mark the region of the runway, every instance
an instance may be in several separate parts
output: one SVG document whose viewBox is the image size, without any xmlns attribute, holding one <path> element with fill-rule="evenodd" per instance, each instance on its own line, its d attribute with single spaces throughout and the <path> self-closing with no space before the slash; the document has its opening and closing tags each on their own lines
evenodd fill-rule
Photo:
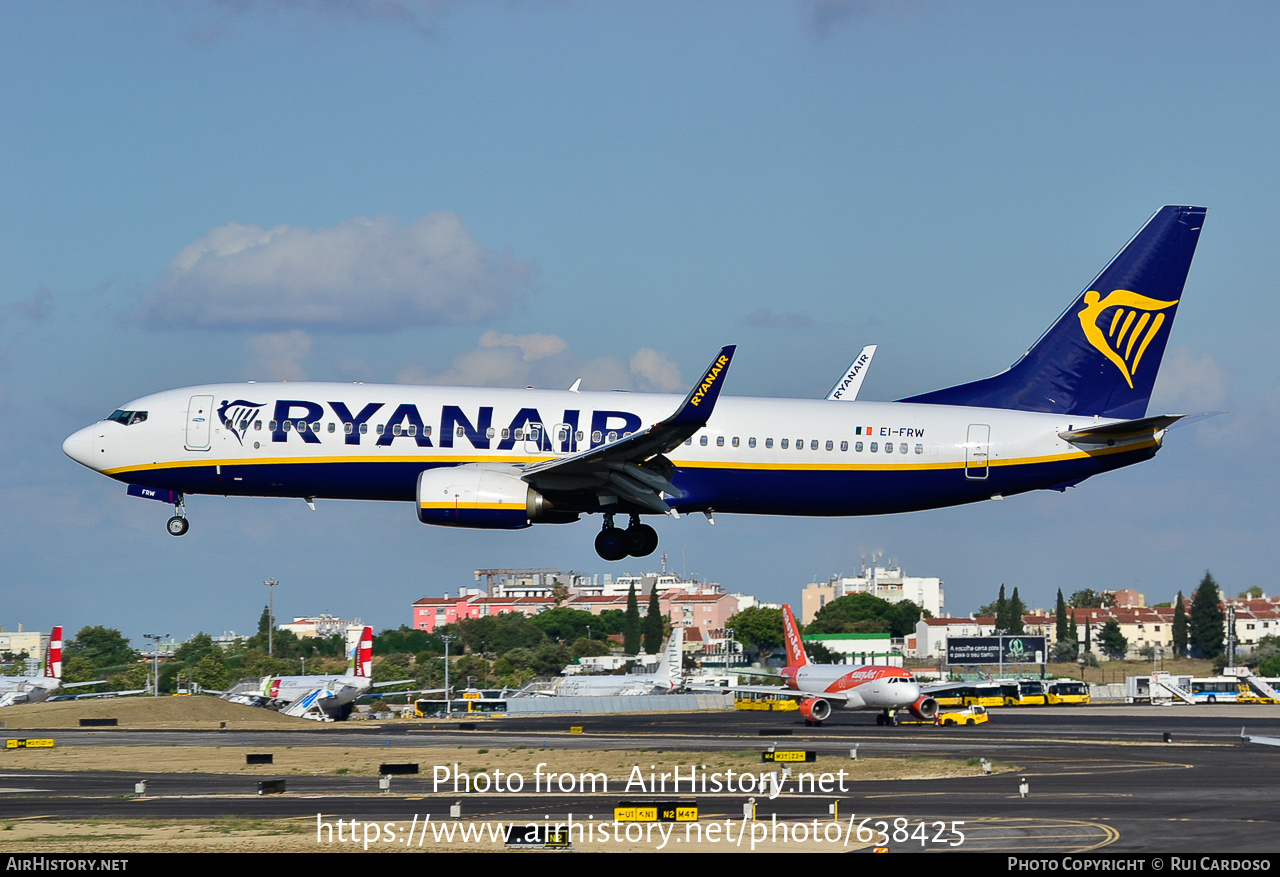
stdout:
<svg viewBox="0 0 1280 877">
<path fill-rule="evenodd" d="M 212 746 L 262 752 L 294 746 L 354 747 L 394 763 L 397 750 L 431 747 L 456 748 L 459 761 L 480 750 L 532 750 L 551 772 L 567 750 L 627 751 L 644 775 L 676 771 L 677 787 L 666 795 L 623 788 L 620 777 L 606 791 L 535 789 L 531 774 L 519 792 L 485 793 L 433 789 L 432 765 L 422 765 L 419 776 L 393 776 L 390 793 L 380 793 L 374 775 L 286 776 L 286 794 L 258 796 L 257 780 L 282 778 L 268 767 L 250 776 L 200 773 L 127 773 L 108 770 L 46 772 L 13 769 L 21 760 L 8 753 L 0 779 L 0 820 L 167 819 L 209 820 L 220 816 L 399 823 L 425 819 L 447 821 L 450 805 L 461 801 L 464 818 L 485 820 L 608 819 L 623 799 L 696 801 L 701 822 L 742 820 L 744 803 L 755 798 L 755 820 L 863 827 L 863 840 L 878 831 L 892 849 L 1065 853 L 1096 851 L 1159 854 L 1278 853 L 1280 748 L 1240 743 L 1240 730 L 1280 737 L 1280 707 L 1200 706 L 1192 708 L 1011 709 L 994 711 L 991 723 L 976 728 L 876 727 L 868 714 L 839 716 L 822 728 L 806 728 L 795 714 L 719 713 L 501 719 L 477 723 L 473 731 L 445 721 L 291 731 L 51 731 L 59 747 L 132 746 Z M 665 751 L 706 752 L 761 750 L 770 747 L 811 750 L 828 757 L 823 770 L 860 760 L 896 757 L 954 759 L 969 775 L 940 779 L 864 780 L 804 790 L 793 780 L 783 790 L 698 787 L 695 762 L 675 766 L 663 760 Z M 1017 770 L 981 776 L 980 758 Z M 147 780 L 146 796 L 133 797 L 134 782 Z"/>
</svg>

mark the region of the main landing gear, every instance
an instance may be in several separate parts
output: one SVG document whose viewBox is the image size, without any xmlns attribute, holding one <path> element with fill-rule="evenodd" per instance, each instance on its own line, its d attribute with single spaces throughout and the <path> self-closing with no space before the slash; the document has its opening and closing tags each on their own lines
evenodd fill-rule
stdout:
<svg viewBox="0 0 1280 877">
<path fill-rule="evenodd" d="M 182 536 L 189 530 L 189 523 L 186 517 L 185 504 L 184 498 L 180 495 L 174 504 L 176 514 L 168 520 L 166 526 L 169 533 L 174 536 Z"/>
<path fill-rule="evenodd" d="M 624 530 L 615 526 L 613 513 L 605 514 L 603 530 L 596 536 L 595 547 L 598 554 L 602 559 L 612 561 L 620 560 L 628 556 L 641 557 L 650 555 L 655 551 L 658 544 L 658 534 L 654 528 L 641 522 L 638 514 L 631 514 L 628 527 Z"/>
</svg>

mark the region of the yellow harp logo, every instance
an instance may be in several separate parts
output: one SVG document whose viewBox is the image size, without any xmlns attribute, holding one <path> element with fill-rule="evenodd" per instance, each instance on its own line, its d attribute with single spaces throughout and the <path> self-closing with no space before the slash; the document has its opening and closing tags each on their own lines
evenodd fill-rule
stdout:
<svg viewBox="0 0 1280 877">
<path fill-rule="evenodd" d="M 1114 290 L 1104 298 L 1096 291 L 1090 290 L 1084 294 L 1085 306 L 1078 314 L 1084 334 L 1089 343 L 1115 365 L 1120 371 L 1132 390 L 1133 380 L 1146 349 L 1159 331 L 1166 317 L 1159 311 L 1177 304 L 1178 300 L 1162 301 L 1127 290 Z M 1099 325 L 1099 319 L 1107 309 L 1114 309 L 1106 332 Z"/>
</svg>

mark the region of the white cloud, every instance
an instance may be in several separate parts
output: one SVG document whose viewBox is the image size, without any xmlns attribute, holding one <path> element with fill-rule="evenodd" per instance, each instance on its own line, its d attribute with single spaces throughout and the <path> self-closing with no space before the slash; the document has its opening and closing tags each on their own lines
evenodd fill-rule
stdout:
<svg viewBox="0 0 1280 877">
<path fill-rule="evenodd" d="M 478 347 L 455 358 L 453 367 L 444 373 L 432 374 L 420 363 L 410 363 L 397 373 L 396 381 L 406 383 L 464 386 L 534 386 L 548 388 L 565 388 L 578 378 L 582 378 L 585 390 L 621 389 L 654 392 L 674 392 L 685 388 L 679 369 L 665 354 L 647 347 L 639 350 L 628 359 L 617 356 L 582 358 L 573 353 L 560 336 L 540 334 L 520 335 L 503 335 L 490 331 L 481 336 Z"/>
<path fill-rule="evenodd" d="M 300 362 L 311 351 L 311 337 L 300 329 L 285 332 L 254 335 L 247 339 L 245 344 L 248 355 L 247 374 L 248 379 L 269 381 L 290 380 L 295 381 L 306 380 L 307 376 Z"/>
<path fill-rule="evenodd" d="M 1210 354 L 1197 352 L 1185 347 L 1172 347 L 1167 350 L 1162 362 L 1149 410 L 1156 414 L 1165 411 L 1184 413 L 1195 413 L 1220 410 L 1228 407 L 1229 393 L 1225 373 Z"/>
<path fill-rule="evenodd" d="M 145 323 L 154 328 L 254 329 L 263 331 L 297 329 L 380 332 L 400 328 L 476 322 L 506 313 L 535 274 L 534 264 L 491 252 L 476 241 L 456 214 L 438 211 L 403 225 L 392 217 L 354 218 L 332 228 L 316 229 L 282 225 L 270 229 L 233 222 L 215 229 L 183 249 L 170 264 L 163 279 L 146 295 L 142 312 Z"/>
</svg>

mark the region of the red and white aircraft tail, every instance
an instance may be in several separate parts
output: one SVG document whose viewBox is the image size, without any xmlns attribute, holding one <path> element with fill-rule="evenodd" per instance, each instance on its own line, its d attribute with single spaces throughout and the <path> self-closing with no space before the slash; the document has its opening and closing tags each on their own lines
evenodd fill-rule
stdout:
<svg viewBox="0 0 1280 877">
<path fill-rule="evenodd" d="M 60 680 L 62 675 L 63 628 L 55 625 L 51 632 L 44 662 L 43 677 Z"/>
</svg>

